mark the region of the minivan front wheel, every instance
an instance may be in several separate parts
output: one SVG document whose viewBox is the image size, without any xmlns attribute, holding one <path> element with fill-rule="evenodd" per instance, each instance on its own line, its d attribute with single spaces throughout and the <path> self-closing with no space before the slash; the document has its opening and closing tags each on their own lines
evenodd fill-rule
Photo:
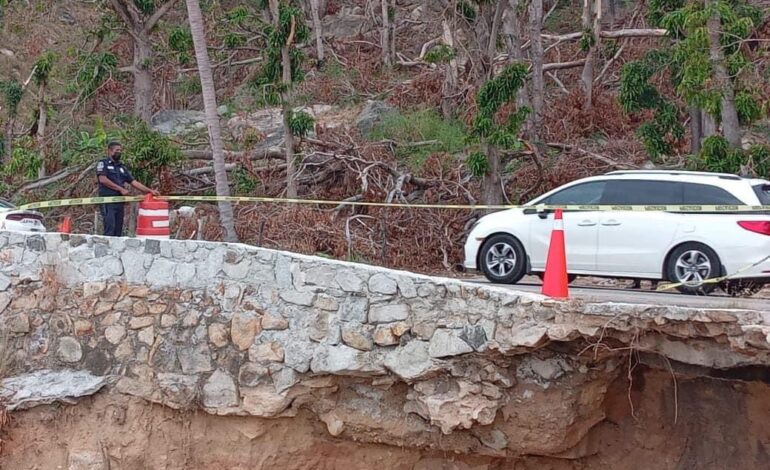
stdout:
<svg viewBox="0 0 770 470">
<path fill-rule="evenodd" d="M 526 273 L 526 255 L 523 247 L 519 241 L 513 236 L 506 234 L 497 234 L 488 238 L 482 246 L 479 257 L 482 272 L 489 281 L 495 283 L 513 284 L 519 281 Z"/>
<path fill-rule="evenodd" d="M 706 295 L 711 292 L 717 287 L 717 283 L 705 283 L 705 281 L 719 276 L 721 263 L 715 252 L 707 246 L 699 243 L 691 242 L 679 246 L 670 253 L 667 264 L 667 277 L 672 282 L 681 284 L 676 289 L 683 293 L 693 295 Z"/>
</svg>

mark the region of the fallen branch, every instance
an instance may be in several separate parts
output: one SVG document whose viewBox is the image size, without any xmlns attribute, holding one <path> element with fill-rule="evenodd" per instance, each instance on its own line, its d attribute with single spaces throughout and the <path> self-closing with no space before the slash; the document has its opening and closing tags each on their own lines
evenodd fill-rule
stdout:
<svg viewBox="0 0 770 470">
<path fill-rule="evenodd" d="M 638 166 L 618 162 L 602 155 L 589 151 L 573 145 L 558 143 L 546 143 L 548 147 L 569 151 L 575 151 L 589 157 L 602 162 L 619 169 L 638 169 Z"/>
<path fill-rule="evenodd" d="M 599 74 L 593 82 L 597 84 L 607 71 L 612 64 L 616 61 L 623 51 L 625 44 L 623 44 L 617 51 L 614 55 L 605 65 Z"/>
<path fill-rule="evenodd" d="M 264 59 L 260 56 L 261 57 L 256 57 L 237 61 L 231 62 L 227 60 L 211 65 L 212 69 L 217 68 L 224 66 L 234 66 L 247 65 L 255 63 Z M 182 69 L 179 71 L 182 73 L 197 72 L 198 68 L 195 67 Z"/>
<path fill-rule="evenodd" d="M 52 175 L 26 183 L 17 190 L 19 193 L 41 188 L 65 179 L 81 170 L 81 167 L 68 167 L 57 172 Z"/>
<path fill-rule="evenodd" d="M 553 70 L 557 70 L 573 68 L 580 67 L 585 64 L 585 59 L 581 59 L 579 60 L 566 62 L 543 64 L 543 72 L 547 72 Z"/>
<path fill-rule="evenodd" d="M 600 31 L 599 37 L 604 38 L 615 39 L 622 38 L 639 38 L 660 37 L 664 37 L 668 34 L 668 30 L 664 29 L 622 29 L 620 30 L 614 30 Z M 540 36 L 544 39 L 561 42 L 580 39 L 584 33 L 582 32 L 567 33 L 569 34 L 559 35 L 543 34 Z"/>
<path fill-rule="evenodd" d="M 70 186 L 66 193 L 65 193 L 67 197 L 71 196 L 74 191 L 82 180 L 90 174 L 92 174 L 95 180 L 97 175 L 91 173 L 91 171 L 95 169 L 96 165 L 96 161 L 86 167 L 80 174 L 77 178 Z"/>
<path fill-rule="evenodd" d="M 250 152 L 242 151 L 224 151 L 225 158 L 249 158 L 250 160 L 271 159 L 282 159 L 285 157 L 283 148 L 278 147 L 270 147 L 266 149 L 262 149 Z M 213 156 L 211 150 L 183 150 L 182 153 L 185 158 L 193 160 L 212 160 Z"/>
</svg>

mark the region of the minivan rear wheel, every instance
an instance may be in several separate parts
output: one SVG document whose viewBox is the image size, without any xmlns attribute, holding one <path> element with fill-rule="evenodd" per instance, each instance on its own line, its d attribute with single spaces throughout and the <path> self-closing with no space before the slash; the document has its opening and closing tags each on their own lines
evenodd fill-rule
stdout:
<svg viewBox="0 0 770 470">
<path fill-rule="evenodd" d="M 484 243 L 480 251 L 479 262 L 483 273 L 490 282 L 496 283 L 513 284 L 519 281 L 526 274 L 526 255 L 523 247 L 519 241 L 513 236 L 506 234 L 497 234 L 488 238 Z"/>
<path fill-rule="evenodd" d="M 718 277 L 720 273 L 721 265 L 718 257 L 712 249 L 702 243 L 690 242 L 679 246 L 670 253 L 667 263 L 667 278 L 674 283 L 682 283 L 677 288 L 681 293 L 692 295 L 706 295 L 711 292 L 717 287 L 717 283 L 705 283 L 706 280 Z"/>
</svg>

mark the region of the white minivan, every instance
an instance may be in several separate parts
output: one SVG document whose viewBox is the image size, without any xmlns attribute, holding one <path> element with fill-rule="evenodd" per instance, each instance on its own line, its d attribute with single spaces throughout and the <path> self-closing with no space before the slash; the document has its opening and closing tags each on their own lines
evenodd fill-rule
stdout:
<svg viewBox="0 0 770 470">
<path fill-rule="evenodd" d="M 694 213 L 614 211 L 565 211 L 564 218 L 567 262 L 570 278 L 580 275 L 634 279 L 666 280 L 682 284 L 678 289 L 687 294 L 706 294 L 718 286 L 713 283 L 703 283 L 706 279 L 736 274 L 721 286 L 732 294 L 758 291 L 770 280 L 770 212 L 762 210 L 757 212 L 711 213 Z M 770 182 L 725 174 L 679 171 L 639 171 L 614 172 L 575 181 L 547 193 L 520 208 L 506 210 L 483 216 L 473 227 L 466 242 L 464 269 L 479 270 L 493 283 L 516 283 L 527 273 L 539 275 L 543 274 L 553 224 L 553 212 L 536 209 L 537 205 L 731 205 L 770 206 Z"/>
</svg>

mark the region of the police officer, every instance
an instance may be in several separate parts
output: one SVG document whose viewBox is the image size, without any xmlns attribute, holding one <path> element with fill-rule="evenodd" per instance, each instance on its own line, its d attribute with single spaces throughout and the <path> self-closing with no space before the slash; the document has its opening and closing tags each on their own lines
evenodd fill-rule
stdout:
<svg viewBox="0 0 770 470">
<path fill-rule="evenodd" d="M 96 170 L 98 182 L 99 196 L 124 196 L 129 195 L 129 190 L 124 186 L 127 184 L 144 193 L 150 193 L 158 197 L 158 192 L 147 187 L 134 179 L 126 166 L 121 163 L 122 147 L 119 142 L 109 142 L 107 149 L 107 157 L 98 162 Z M 125 203 L 109 203 L 101 206 L 105 236 L 122 236 Z"/>
</svg>

